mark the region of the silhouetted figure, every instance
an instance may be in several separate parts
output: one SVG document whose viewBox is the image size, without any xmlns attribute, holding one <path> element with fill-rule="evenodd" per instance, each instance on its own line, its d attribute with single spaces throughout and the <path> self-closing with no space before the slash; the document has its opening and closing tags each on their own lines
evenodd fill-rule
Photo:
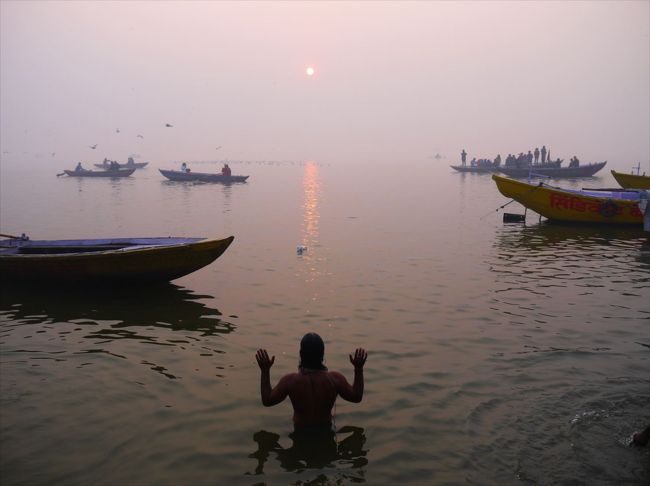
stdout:
<svg viewBox="0 0 650 486">
<path fill-rule="evenodd" d="M 533 161 L 533 155 L 531 151 L 529 150 L 526 156 L 526 161 L 528 166 L 532 165 Z"/>
<path fill-rule="evenodd" d="M 466 160 L 467 154 L 464 148 L 461 153 L 461 161 L 463 166 L 467 165 L 466 164 Z"/>
<path fill-rule="evenodd" d="M 539 157 L 540 153 L 539 148 L 536 147 L 534 151 L 534 163 L 537 164 L 538 164 Z"/>
<path fill-rule="evenodd" d="M 545 163 L 547 154 L 547 150 L 545 146 L 544 144 L 540 152 L 541 156 L 541 162 L 544 163 Z M 550 160 L 550 155 L 549 158 Z"/>
<path fill-rule="evenodd" d="M 222 173 L 223 176 L 231 176 L 231 170 L 228 164 L 226 163 L 222 169 L 221 173 Z"/>
<path fill-rule="evenodd" d="M 317 333 L 308 333 L 302 339 L 300 345 L 300 359 L 299 372 L 285 375 L 274 388 L 270 384 L 270 369 L 276 357 L 269 358 L 266 349 L 259 349 L 256 354 L 256 359 L 261 371 L 260 390 L 263 405 L 268 407 L 280 403 L 289 395 L 294 410 L 293 421 L 295 430 L 308 428 L 314 431 L 321 426 L 325 429 L 331 428 L 333 407 L 337 396 L 341 396 L 344 400 L 356 403 L 362 402 L 364 388 L 363 367 L 367 358 L 367 352 L 362 348 L 357 348 L 354 354 L 349 356 L 350 361 L 354 367 L 354 381 L 352 386 L 341 373 L 329 370 L 323 365 L 324 355 L 324 342 Z"/>
<path fill-rule="evenodd" d="M 78 163 L 75 169 L 75 172 L 80 172 L 84 170 L 82 166 L 81 162 L 78 162 Z"/>
<path fill-rule="evenodd" d="M 499 153 L 495 158 L 494 160 L 494 164 L 492 164 L 496 167 L 499 167 L 501 164 L 501 157 Z"/>
<path fill-rule="evenodd" d="M 575 155 L 574 157 L 570 159 L 570 163 L 569 166 L 570 168 L 574 168 L 579 167 L 579 160 Z"/>
</svg>

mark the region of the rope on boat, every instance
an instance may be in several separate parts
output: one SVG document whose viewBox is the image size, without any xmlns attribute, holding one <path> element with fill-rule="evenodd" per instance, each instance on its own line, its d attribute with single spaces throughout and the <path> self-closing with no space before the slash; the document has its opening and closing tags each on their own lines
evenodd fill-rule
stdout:
<svg viewBox="0 0 650 486">
<path fill-rule="evenodd" d="M 498 212 L 499 210 L 504 208 L 513 202 L 515 202 L 515 199 L 511 199 L 510 201 L 500 206 L 495 209 L 494 212 Z M 531 193 L 540 187 L 541 187 L 545 184 L 541 181 L 540 180 L 539 184 L 530 189 L 526 195 L 530 194 Z M 490 211 L 480 218 L 479 220 L 481 220 L 490 215 L 493 211 Z"/>
</svg>

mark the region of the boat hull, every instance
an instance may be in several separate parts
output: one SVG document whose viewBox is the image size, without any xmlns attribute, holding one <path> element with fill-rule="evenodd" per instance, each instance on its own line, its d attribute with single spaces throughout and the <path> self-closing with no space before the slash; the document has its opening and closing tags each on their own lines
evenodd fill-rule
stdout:
<svg viewBox="0 0 650 486">
<path fill-rule="evenodd" d="M 650 190 L 650 176 L 629 174 L 622 173 L 611 170 L 612 175 L 620 186 L 624 188 L 629 188 Z"/>
<path fill-rule="evenodd" d="M 137 162 L 139 163 L 129 164 L 118 164 L 120 169 L 128 169 L 132 168 L 139 169 L 143 168 L 147 166 L 149 162 Z M 95 167 L 101 168 L 107 170 L 111 169 L 109 164 L 98 163 L 100 164 L 94 164 Z"/>
<path fill-rule="evenodd" d="M 528 178 L 533 172 L 533 175 L 539 175 L 551 178 L 568 178 L 591 177 L 603 168 L 607 163 L 606 161 L 597 163 L 585 165 L 577 167 L 559 167 L 555 168 L 547 167 L 536 167 L 534 166 L 518 168 L 512 167 L 502 167 L 499 171 L 507 176 L 515 178 Z"/>
<path fill-rule="evenodd" d="M 499 167 L 486 167 L 472 166 L 454 165 L 449 166 L 459 172 L 466 173 L 489 174 L 495 173 L 499 171 Z"/>
<path fill-rule="evenodd" d="M 112 170 L 103 171 L 85 170 L 80 171 L 68 170 L 64 170 L 64 173 L 71 177 L 102 177 L 106 178 L 127 177 L 133 174 L 135 168 L 130 169 L 126 169 Z"/>
<path fill-rule="evenodd" d="M 223 254 L 235 238 L 231 236 L 224 239 L 172 238 L 94 240 L 64 240 L 55 242 L 7 240 L 0 242 L 0 279 L 7 282 L 14 281 L 35 281 L 76 282 L 97 281 L 101 282 L 114 281 L 170 281 L 191 273 L 211 263 Z M 20 245 L 20 253 L 15 253 L 15 245 Z M 88 251 L 91 247 L 100 249 L 102 251 Z M 8 245 L 14 244 L 14 251 Z"/>
<path fill-rule="evenodd" d="M 246 182 L 249 176 L 243 176 L 235 175 L 227 176 L 220 174 L 203 173 L 193 172 L 185 172 L 170 170 L 158 169 L 163 176 L 172 181 L 189 181 L 229 183 L 240 182 Z"/>
<path fill-rule="evenodd" d="M 597 196 L 594 191 L 570 191 L 552 187 L 542 184 L 532 184 L 496 175 L 492 177 L 501 193 L 505 196 L 515 200 L 527 208 L 536 212 L 550 220 L 576 222 L 607 224 L 624 224 L 641 225 L 643 221 L 643 216 L 638 204 L 640 194 L 632 192 L 604 192 Z"/>
</svg>

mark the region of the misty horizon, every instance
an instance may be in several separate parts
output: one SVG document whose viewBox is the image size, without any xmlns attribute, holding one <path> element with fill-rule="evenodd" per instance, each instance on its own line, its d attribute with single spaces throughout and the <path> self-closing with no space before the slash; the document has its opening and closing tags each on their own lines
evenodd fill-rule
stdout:
<svg viewBox="0 0 650 486">
<path fill-rule="evenodd" d="M 0 143 L 3 161 L 41 158 L 69 165 L 74 161 L 124 160 L 133 153 L 149 161 L 196 160 L 316 160 L 321 162 L 394 161 L 429 158 L 437 154 L 454 163 L 462 148 L 476 158 L 522 152 L 546 145 L 555 157 L 577 156 L 584 162 L 608 160 L 625 167 L 639 163 L 647 169 L 650 158 L 650 47 L 648 2 L 339 2 L 327 3 L 259 2 L 4 2 L 0 3 Z"/>
</svg>

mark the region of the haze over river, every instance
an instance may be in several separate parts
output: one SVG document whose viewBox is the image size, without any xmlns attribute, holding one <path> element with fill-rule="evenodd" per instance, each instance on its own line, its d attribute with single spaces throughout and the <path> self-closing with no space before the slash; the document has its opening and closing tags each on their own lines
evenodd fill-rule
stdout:
<svg viewBox="0 0 650 486">
<path fill-rule="evenodd" d="M 285 484 L 649 484 L 650 451 L 627 446 L 632 433 L 650 424 L 650 260 L 639 251 L 647 236 L 640 229 L 550 225 L 530 213 L 526 224 L 504 224 L 498 207 L 507 202 L 489 176 L 453 173 L 447 160 L 260 162 L 230 162 L 234 174 L 251 175 L 247 183 L 230 185 L 167 182 L 156 169 L 180 165 L 155 161 L 125 180 L 57 178 L 56 173 L 73 165 L 13 158 L 2 160 L 0 186 L 0 232 L 26 234 L 35 239 L 171 236 L 236 237 L 232 246 L 214 264 L 165 286 L 105 289 L 19 288 L 3 285 L 0 303 L 0 477 L 2 484 L 94 485 L 228 484 L 232 485 Z M 292 448 L 291 406 L 288 400 L 270 409 L 261 406 L 255 350 L 261 346 L 277 357 L 271 372 L 272 383 L 297 368 L 299 338 L 311 330 L 326 340 L 326 365 L 353 380 L 348 354 L 361 345 L 368 350 L 365 395 L 360 405 L 338 400 L 335 412 L 336 442 Z M 631 161 L 609 164 L 594 179 L 555 182 L 569 187 L 616 187 L 608 169 L 630 171 Z M 221 163 L 190 163 L 193 171 L 218 172 Z M 298 244 L 308 248 L 301 256 L 295 252 Z M 507 212 L 524 211 L 510 204 Z"/>
</svg>

